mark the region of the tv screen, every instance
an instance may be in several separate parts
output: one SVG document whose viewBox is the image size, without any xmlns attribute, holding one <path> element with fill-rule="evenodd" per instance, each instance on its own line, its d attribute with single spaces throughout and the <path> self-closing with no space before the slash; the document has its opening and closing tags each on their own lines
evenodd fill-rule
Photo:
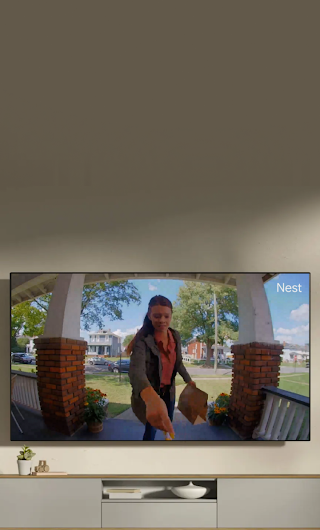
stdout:
<svg viewBox="0 0 320 530">
<path fill-rule="evenodd" d="M 310 273 L 159 272 L 51 273 L 19 273 L 10 274 L 11 296 L 11 350 L 10 354 L 11 396 L 11 441 L 117 441 L 152 442 L 277 441 L 310 441 L 310 405 L 309 400 L 310 378 Z"/>
</svg>

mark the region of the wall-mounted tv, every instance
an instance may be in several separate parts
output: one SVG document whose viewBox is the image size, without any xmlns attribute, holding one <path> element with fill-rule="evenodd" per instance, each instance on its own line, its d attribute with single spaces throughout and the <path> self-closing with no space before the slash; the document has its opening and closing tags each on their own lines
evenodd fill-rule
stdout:
<svg viewBox="0 0 320 530">
<path fill-rule="evenodd" d="M 11 441 L 122 441 L 175 443 L 184 441 L 201 442 L 228 441 L 310 441 L 310 273 L 230 272 L 87 272 L 26 273 L 16 272 L 10 275 L 11 301 L 11 349 L 10 353 Z"/>
</svg>

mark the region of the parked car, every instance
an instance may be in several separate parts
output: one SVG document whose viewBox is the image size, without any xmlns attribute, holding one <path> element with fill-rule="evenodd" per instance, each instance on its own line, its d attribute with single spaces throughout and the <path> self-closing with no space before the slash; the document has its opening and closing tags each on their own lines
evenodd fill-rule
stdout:
<svg viewBox="0 0 320 530">
<path fill-rule="evenodd" d="M 16 362 L 22 364 L 35 364 L 35 357 L 32 355 L 25 353 L 13 353 L 11 356 L 11 360 L 12 362 Z"/>
<path fill-rule="evenodd" d="M 110 366 L 108 365 L 113 364 L 112 361 L 110 361 L 102 356 L 96 356 L 88 359 L 88 364 L 93 365 L 105 365 Z"/>
<path fill-rule="evenodd" d="M 121 359 L 121 373 L 128 373 L 129 371 L 130 363 L 130 359 Z M 120 360 L 113 362 L 108 368 L 108 370 L 113 372 L 114 373 L 119 373 L 120 371 Z"/>
</svg>

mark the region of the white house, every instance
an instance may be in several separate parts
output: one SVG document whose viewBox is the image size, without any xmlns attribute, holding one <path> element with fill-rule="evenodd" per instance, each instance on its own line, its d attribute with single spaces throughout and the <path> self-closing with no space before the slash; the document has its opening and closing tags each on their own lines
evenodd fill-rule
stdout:
<svg viewBox="0 0 320 530">
<path fill-rule="evenodd" d="M 223 353 L 225 357 L 225 360 L 231 359 L 232 360 L 234 356 L 232 352 L 231 351 L 231 347 L 225 346 L 224 349 Z"/>
<path fill-rule="evenodd" d="M 89 332 L 88 349 L 88 355 L 92 354 L 97 355 L 106 355 L 112 357 L 116 357 L 120 355 L 121 349 L 121 337 L 112 332 L 109 328 L 108 330 L 99 330 L 95 332 Z"/>
<path fill-rule="evenodd" d="M 36 351 L 36 350 L 33 338 L 34 339 L 38 337 L 32 337 L 31 339 L 30 337 L 29 343 L 26 344 L 26 353 L 35 353 Z"/>
<path fill-rule="evenodd" d="M 302 362 L 308 359 L 309 359 L 309 352 L 304 351 L 297 349 L 299 348 L 295 349 L 284 348 L 283 351 L 283 361 L 290 362 L 294 362 L 296 357 L 297 362 Z"/>
</svg>

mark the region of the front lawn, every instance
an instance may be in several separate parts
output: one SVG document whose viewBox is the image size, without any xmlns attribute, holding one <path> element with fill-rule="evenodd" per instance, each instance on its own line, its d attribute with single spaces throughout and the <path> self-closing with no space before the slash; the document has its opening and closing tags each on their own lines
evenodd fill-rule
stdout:
<svg viewBox="0 0 320 530">
<path fill-rule="evenodd" d="M 231 384 L 231 378 L 229 377 L 224 380 L 212 378 L 212 380 L 198 380 L 197 381 L 195 377 L 195 382 L 198 388 L 208 394 L 208 401 L 213 401 L 217 398 L 220 393 L 225 393 L 230 394 Z M 183 381 L 176 386 L 176 401 L 178 401 L 181 393 L 184 389 L 186 385 Z"/>
<path fill-rule="evenodd" d="M 109 400 L 108 411 L 108 417 L 113 418 L 131 407 L 131 386 L 128 375 L 121 374 L 121 382 L 119 379 L 119 375 L 112 375 L 106 376 L 102 374 L 86 374 L 85 378 L 86 380 L 86 386 L 94 389 L 98 389 L 107 394 L 107 399 Z"/>
<path fill-rule="evenodd" d="M 281 364 L 281 366 L 293 367 L 302 368 L 306 368 L 306 361 L 298 362 L 293 362 L 283 361 Z"/>
<path fill-rule="evenodd" d="M 131 407 L 131 385 L 127 374 L 121 374 L 121 381 L 118 375 L 112 375 L 101 372 L 97 374 L 86 374 L 86 386 L 93 388 L 97 388 L 106 393 L 109 400 L 108 417 L 112 418 L 120 414 Z M 198 388 L 208 393 L 208 401 L 214 401 L 221 392 L 230 394 L 231 384 L 231 374 L 222 376 L 213 374 L 209 376 L 202 375 L 193 377 L 196 383 Z M 280 377 L 278 388 L 305 396 L 309 397 L 309 373 L 298 373 L 296 374 L 285 374 Z M 30 373 L 36 373 L 37 369 L 35 365 L 13 363 L 10 369 Z M 185 387 L 185 383 L 180 375 L 176 375 L 176 401 Z"/>
<path fill-rule="evenodd" d="M 278 388 L 284 390 L 302 395 L 308 397 L 309 397 L 309 389 L 310 391 L 309 382 L 309 373 L 303 373 L 301 374 L 287 374 L 280 377 L 279 385 Z"/>
<path fill-rule="evenodd" d="M 120 382 L 119 375 L 108 375 L 107 377 L 102 373 L 98 374 L 86 374 L 86 385 L 92 388 L 99 388 L 102 392 L 106 393 L 109 400 L 109 416 L 113 417 L 119 414 L 131 406 L 131 386 L 128 375 L 122 374 Z M 230 394 L 231 384 L 231 376 L 226 376 L 223 378 L 219 377 L 203 378 L 194 378 L 198 388 L 208 393 L 208 401 L 214 401 L 221 392 Z M 309 396 L 309 374 L 288 374 L 280 377 L 279 388 L 305 396 Z M 176 378 L 176 400 L 178 401 L 180 395 L 185 387 L 185 383 L 179 374 Z"/>
<path fill-rule="evenodd" d="M 210 361 L 210 365 L 206 365 L 206 360 L 191 360 L 188 364 L 188 366 L 192 365 L 194 367 L 200 367 L 209 368 L 214 368 L 215 366 L 215 361 Z M 224 368 L 227 364 L 227 362 L 224 363 L 218 362 L 217 367 L 220 368 Z"/>
<path fill-rule="evenodd" d="M 35 364 L 25 364 L 11 363 L 11 370 L 15 370 L 23 372 L 33 373 L 37 373 L 37 368 Z"/>
</svg>

